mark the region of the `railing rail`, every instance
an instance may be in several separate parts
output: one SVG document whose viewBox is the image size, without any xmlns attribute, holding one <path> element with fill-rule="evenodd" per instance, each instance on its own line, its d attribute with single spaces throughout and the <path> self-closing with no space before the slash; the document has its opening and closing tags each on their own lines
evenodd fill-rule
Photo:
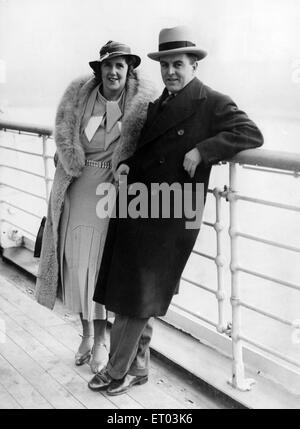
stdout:
<svg viewBox="0 0 300 429">
<path fill-rule="evenodd" d="M 236 163 L 249 165 L 252 166 L 258 166 L 275 169 L 282 170 L 299 173 L 300 171 L 300 154 L 289 152 L 268 150 L 262 149 L 252 149 L 243 151 L 236 155 L 231 161 Z"/>
<path fill-rule="evenodd" d="M 42 136 L 46 136 L 50 137 L 51 136 L 53 132 L 53 128 L 48 126 L 38 126 L 34 124 L 25 124 L 17 122 L 9 121 L 5 121 L 1 120 L 0 123 L 0 130 L 7 131 L 16 131 L 19 133 L 31 133 L 35 135 Z"/>
<path fill-rule="evenodd" d="M 288 152 L 260 149 L 249 149 L 241 152 L 229 161 L 250 166 L 257 166 L 282 170 L 287 170 L 285 171 L 300 173 L 300 154 Z M 38 126 L 34 124 L 24 124 L 17 122 L 0 120 L 0 130 L 7 131 L 16 131 L 20 133 L 28 132 L 40 136 L 44 135 L 50 137 L 53 133 L 53 128 L 48 126 Z"/>
<path fill-rule="evenodd" d="M 52 128 L 47 126 L 38 126 L 34 124 L 23 124 L 18 122 L 6 121 L 0 120 L 0 130 L 14 134 L 23 135 L 28 135 L 37 138 L 37 143 L 40 144 L 40 137 L 42 140 L 42 153 L 35 152 L 18 148 L 11 147 L 7 145 L 0 144 L 0 150 L 7 151 L 42 159 L 43 163 L 43 174 L 39 174 L 31 170 L 31 164 L 26 162 L 24 168 L 19 168 L 12 165 L 5 164 L 2 156 L 1 161 L 0 168 L 13 171 L 43 180 L 45 188 L 45 196 L 31 190 L 24 189 L 22 182 L 19 186 L 14 186 L 2 180 L 0 184 L 3 187 L 15 191 L 24 195 L 45 202 L 45 210 L 49 200 L 51 183 L 53 180 L 49 173 L 48 164 L 48 160 L 54 159 L 52 156 L 47 154 L 47 143 L 48 139 L 52 138 Z M 39 217 L 31 208 L 31 204 L 25 207 L 21 207 L 19 204 L 15 204 L 7 198 L 1 198 L 0 203 L 13 208 L 20 212 L 25 213 L 35 219 L 39 219 Z M 29 235 L 31 239 L 35 237 L 33 231 L 30 231 L 22 225 L 17 225 L 9 219 L 3 217 L 0 221 L 5 222 L 13 227 L 17 228 L 25 235 Z"/>
<path fill-rule="evenodd" d="M 300 253 L 300 248 L 240 231 L 238 227 L 238 202 L 242 201 L 295 212 L 299 213 L 300 207 L 296 205 L 250 197 L 239 194 L 237 170 L 239 164 L 246 168 L 274 174 L 285 174 L 291 176 L 290 180 L 297 180 L 300 174 L 300 154 L 259 149 L 254 149 L 241 152 L 229 161 L 230 183 L 222 190 L 218 188 L 210 189 L 209 193 L 215 198 L 215 208 L 216 218 L 215 222 L 202 221 L 204 225 L 214 229 L 216 234 L 216 257 L 194 249 L 193 254 L 204 258 L 215 263 L 217 272 L 217 286 L 216 290 L 184 277 L 182 280 L 207 292 L 215 295 L 218 303 L 218 322 L 209 320 L 198 312 L 191 311 L 177 303 L 171 304 L 176 308 L 183 311 L 213 327 L 221 334 L 229 335 L 232 341 L 233 360 L 231 385 L 242 390 L 250 390 L 253 380 L 245 378 L 243 354 L 244 343 L 251 344 L 259 349 L 296 366 L 300 366 L 299 362 L 246 337 L 242 332 L 242 318 L 241 309 L 245 308 L 289 326 L 294 326 L 292 322 L 273 313 L 251 305 L 241 299 L 241 289 L 240 274 L 242 273 L 260 278 L 300 292 L 300 285 L 287 281 L 239 265 L 239 239 L 250 240 L 291 252 Z M 44 165 L 44 176 L 25 170 L 6 165 L 1 162 L 0 168 L 4 167 L 43 178 L 45 182 L 45 198 L 38 195 L 4 183 L 0 184 L 45 200 L 47 202 L 49 198 L 52 178 L 49 173 L 47 161 L 51 156 L 47 155 L 47 141 L 52 135 L 52 128 L 7 121 L 0 121 L 0 130 L 21 134 L 29 134 L 42 138 L 42 155 L 0 145 L 0 149 L 13 150 L 17 152 L 30 154 L 42 157 Z M 225 303 L 226 297 L 224 283 L 224 259 L 223 236 L 224 230 L 222 208 L 222 199 L 229 202 L 229 223 L 230 249 L 231 293 L 232 321 L 228 323 L 225 318 Z M 1 199 L 0 203 L 4 203 L 37 217 L 36 214 L 18 207 L 7 200 Z M 4 220 L 15 226 L 8 218 Z M 20 227 L 25 232 L 32 234 L 25 229 Z"/>
</svg>

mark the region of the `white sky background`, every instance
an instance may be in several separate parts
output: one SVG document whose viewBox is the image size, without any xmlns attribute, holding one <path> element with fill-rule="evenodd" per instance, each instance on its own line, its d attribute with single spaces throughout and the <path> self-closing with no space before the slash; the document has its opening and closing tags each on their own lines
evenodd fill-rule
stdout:
<svg viewBox="0 0 300 429">
<path fill-rule="evenodd" d="M 157 50 L 160 28 L 184 24 L 190 25 L 194 31 L 196 44 L 208 51 L 208 57 L 199 63 L 198 77 L 207 84 L 230 95 L 246 110 L 258 114 L 274 114 L 299 116 L 300 108 L 300 0 L 104 0 L 0 0 L 0 106 L 48 107 L 55 108 L 64 89 L 73 78 L 90 73 L 88 62 L 97 58 L 100 47 L 110 39 L 128 43 L 134 52 L 142 57 L 142 67 L 161 88 L 159 64 L 147 58 L 146 53 Z"/>
</svg>

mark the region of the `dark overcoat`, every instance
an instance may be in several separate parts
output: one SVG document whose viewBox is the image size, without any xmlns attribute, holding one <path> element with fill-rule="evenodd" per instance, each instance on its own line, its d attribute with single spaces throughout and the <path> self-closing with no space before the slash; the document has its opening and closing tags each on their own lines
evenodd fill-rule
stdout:
<svg viewBox="0 0 300 429">
<path fill-rule="evenodd" d="M 147 117 L 135 154 L 125 161 L 130 167 L 128 179 L 129 184 L 140 182 L 144 184 L 150 189 L 151 183 L 190 183 L 194 186 L 193 195 L 205 199 L 211 168 L 214 163 L 230 158 L 242 150 L 257 147 L 263 145 L 263 137 L 254 123 L 236 105 L 229 97 L 215 91 L 201 83 L 198 79 L 194 78 L 179 94 L 162 109 L 161 103 L 167 94 L 166 89 L 157 101 L 149 105 Z M 122 218 L 118 217 L 111 219 L 102 262 L 94 296 L 95 301 L 106 305 L 107 309 L 123 315 L 142 318 L 165 315 L 174 294 L 177 290 L 180 278 L 198 235 L 199 229 L 186 229 L 186 217 L 163 219 L 161 211 L 158 218 Z M 193 179 L 184 171 L 183 164 L 185 153 L 196 147 L 200 150 L 202 161 L 197 168 Z M 202 195 L 196 195 L 195 183 L 203 183 Z"/>
</svg>

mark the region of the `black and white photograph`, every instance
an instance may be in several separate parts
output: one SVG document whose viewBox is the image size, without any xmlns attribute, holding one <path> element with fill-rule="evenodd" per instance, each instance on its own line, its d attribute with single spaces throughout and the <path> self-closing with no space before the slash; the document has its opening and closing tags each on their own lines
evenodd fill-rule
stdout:
<svg viewBox="0 0 300 429">
<path fill-rule="evenodd" d="M 100 424 L 124 424 L 139 427 L 155 424 L 189 424 L 200 422 L 200 410 L 300 409 L 300 119 L 300 0 L 0 0 L 0 410 L 98 409 Z"/>
</svg>

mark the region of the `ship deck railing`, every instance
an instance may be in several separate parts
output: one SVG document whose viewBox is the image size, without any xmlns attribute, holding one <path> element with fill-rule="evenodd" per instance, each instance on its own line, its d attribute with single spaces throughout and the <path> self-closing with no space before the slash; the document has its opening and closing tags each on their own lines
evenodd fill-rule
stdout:
<svg viewBox="0 0 300 429">
<path fill-rule="evenodd" d="M 248 284 L 244 280 L 245 276 L 261 283 L 281 288 L 282 296 L 286 293 L 300 293 L 299 277 L 294 281 L 293 276 L 284 278 L 251 266 L 240 260 L 242 245 L 247 247 L 254 243 L 265 246 L 265 252 L 272 248 L 285 252 L 287 260 L 299 256 L 300 246 L 285 240 L 279 240 L 243 230 L 240 226 L 241 204 L 245 203 L 251 205 L 253 211 L 262 206 L 276 214 L 272 219 L 271 226 L 283 231 L 286 225 L 281 213 L 288 212 L 299 217 L 300 207 L 299 177 L 300 173 L 300 154 L 261 149 L 254 149 L 241 152 L 233 158 L 213 168 L 222 170 L 221 180 L 226 180 L 223 184 L 209 188 L 210 212 L 214 211 L 214 220 L 204 218 L 203 226 L 215 232 L 215 254 L 195 247 L 192 257 L 196 258 L 196 267 L 205 260 L 214 265 L 214 269 L 217 281 L 215 288 L 189 276 L 189 272 L 183 274 L 182 281 L 186 288 L 191 287 L 199 289 L 208 296 L 214 297 L 216 305 L 213 317 L 208 317 L 195 303 L 190 307 L 178 297 L 174 299 L 166 316 L 160 320 L 161 326 L 177 328 L 178 332 L 188 333 L 193 340 L 201 343 L 224 356 L 230 363 L 231 373 L 224 380 L 223 391 L 236 399 L 240 397 L 238 392 L 250 395 L 257 389 L 262 375 L 285 388 L 296 396 L 300 394 L 300 316 L 292 319 L 264 308 L 264 301 L 259 305 L 249 302 L 243 298 L 243 291 Z M 1 234 L 9 234 L 9 239 L 18 241 L 18 249 L 13 248 L 3 249 L 3 254 L 9 258 L 22 260 L 20 250 L 32 253 L 37 230 L 42 216 L 46 214 L 55 169 L 53 159 L 55 148 L 52 128 L 0 120 L 0 218 Z M 290 356 L 286 350 L 278 350 L 243 333 L 248 330 L 243 317 L 243 309 L 260 316 L 261 330 L 267 330 L 269 321 L 273 321 L 285 327 L 293 345 L 299 344 L 298 349 Z M 269 191 L 270 179 L 265 180 L 265 176 L 280 178 L 284 177 L 284 184 L 289 201 L 260 197 L 261 191 L 264 187 L 266 195 L 273 193 Z M 260 177 L 260 186 L 254 190 L 254 194 L 242 193 L 240 175 L 242 170 Z M 27 265 L 32 274 L 37 274 L 38 259 Z M 39 185 L 32 188 L 24 186 L 29 175 Z M 190 372 L 196 372 L 193 359 L 189 358 Z M 167 340 L 164 354 L 172 354 Z M 248 368 L 254 370 L 255 377 L 247 377 Z M 18 140 L 19 136 L 29 139 L 30 144 Z M 13 172 L 15 176 L 13 183 L 6 178 Z M 274 261 L 274 265 L 286 263 L 284 259 Z M 290 189 L 299 191 L 290 195 Z M 16 157 L 23 162 L 14 163 Z M 294 236 L 300 236 L 298 228 Z M 15 221 L 26 218 L 27 222 Z M 226 245 L 226 227 L 228 232 Z M 176 356 L 169 357 L 176 361 Z M 35 205 L 29 202 L 35 200 Z"/>
</svg>

